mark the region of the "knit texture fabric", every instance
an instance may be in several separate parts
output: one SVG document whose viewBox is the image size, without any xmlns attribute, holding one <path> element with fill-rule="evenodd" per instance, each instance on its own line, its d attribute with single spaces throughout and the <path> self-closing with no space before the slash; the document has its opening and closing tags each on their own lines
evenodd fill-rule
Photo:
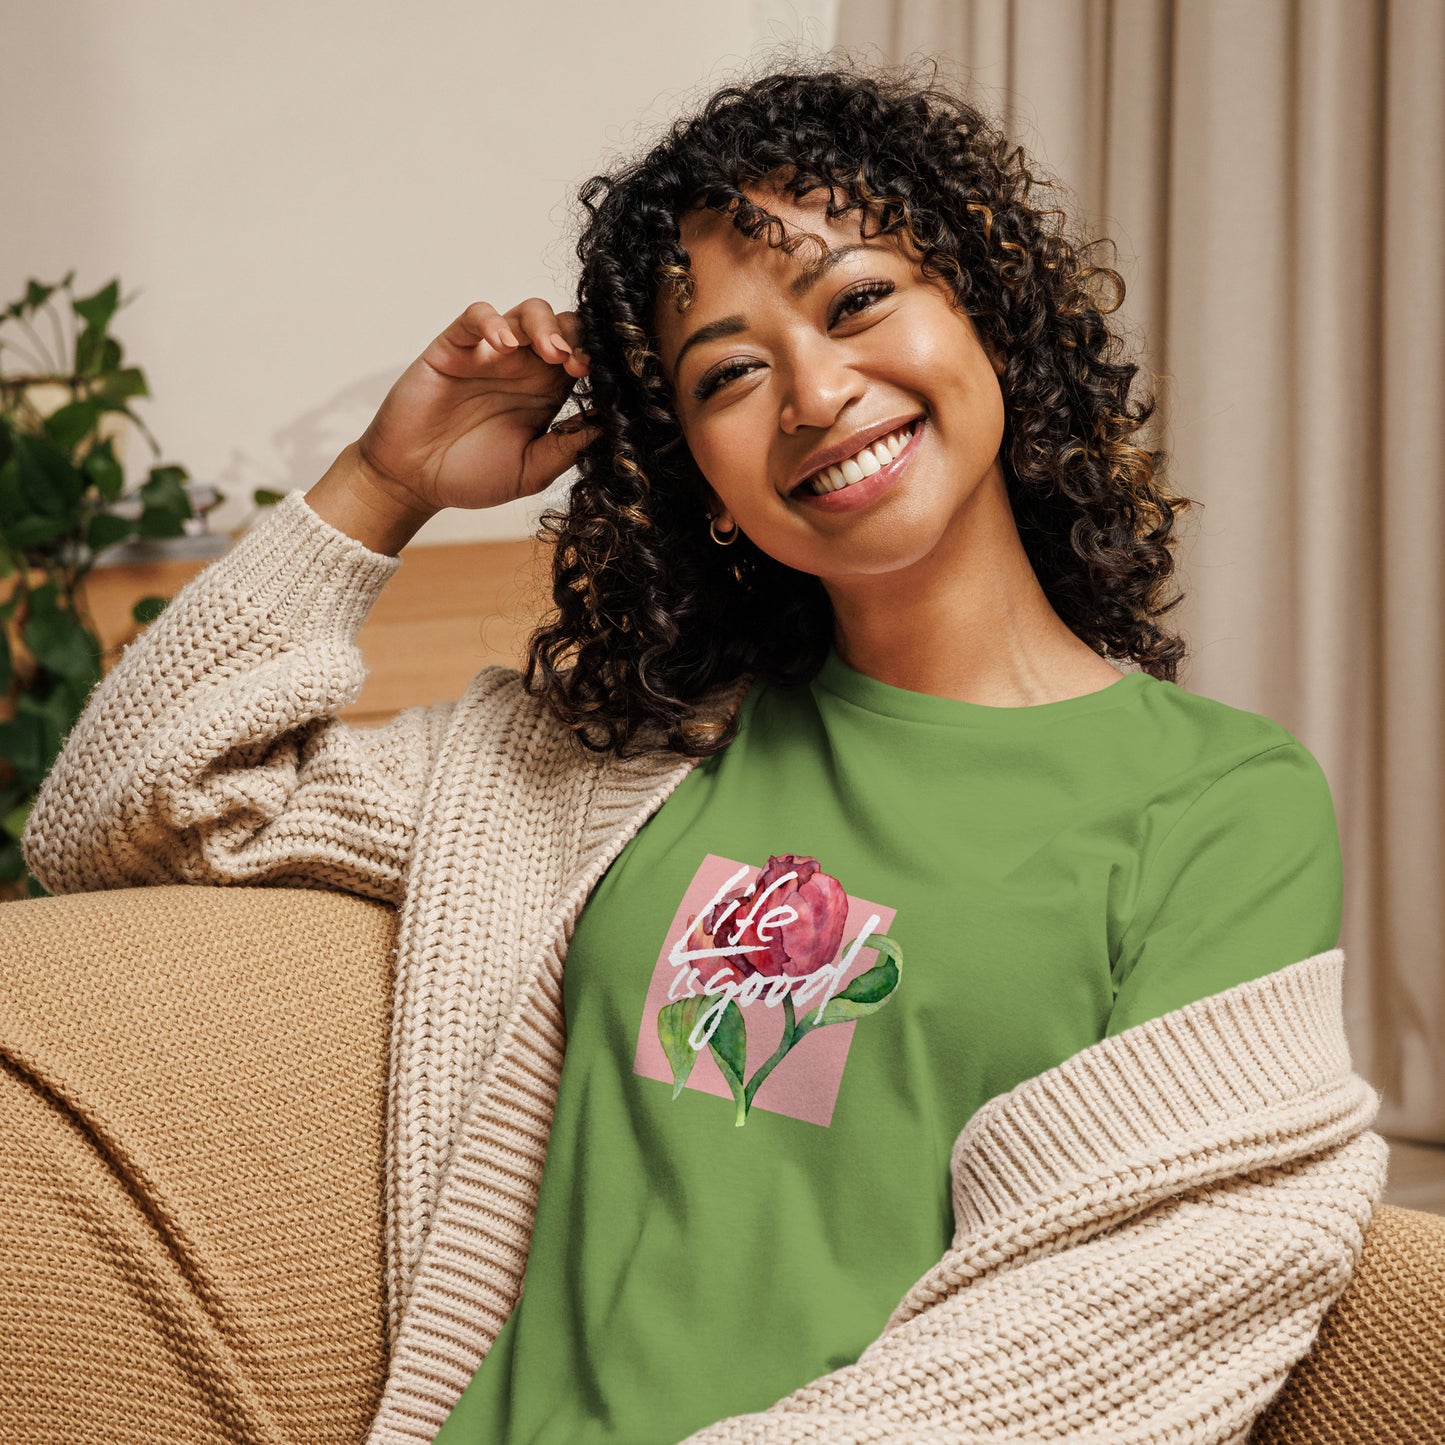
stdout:
<svg viewBox="0 0 1445 1445">
<path fill-rule="evenodd" d="M 382 557 L 329 526 L 294 492 L 181 592 L 97 687 L 38 798 L 22 841 L 29 867 L 52 893 L 159 882 L 268 883 L 343 889 L 400 906 L 388 1081 L 387 1244 L 390 1369 L 369 1442 L 427 1441 L 441 1425 L 519 1296 L 564 1044 L 560 983 L 568 940 L 588 894 L 626 842 L 685 776 L 693 761 L 659 750 L 625 761 L 586 754 L 509 669 L 484 668 L 459 701 L 407 709 L 381 729 L 353 729 L 333 715 L 358 697 L 365 673 L 355 634 L 401 559 Z M 1336 948 L 1107 1039 L 990 1102 L 967 1123 L 953 1155 L 956 1239 L 860 1359 L 758 1414 L 716 1424 L 693 1441 L 950 1440 L 1242 1441 L 1343 1290 L 1383 1186 L 1387 1148 L 1368 1128 L 1380 1099 L 1350 1068 L 1340 1000 L 1344 954 Z M 737 705 L 743 682 L 710 700 L 720 711 Z"/>
<path fill-rule="evenodd" d="M 1309 1353 L 1291 1372 L 1287 1385 L 1249 1437 L 1251 1445 L 1436 1445 L 1445 1430 L 1445 1216 L 1382 1203 L 1374 1214 L 1359 1264 L 1344 1295 L 1332 1306 Z"/>
<path fill-rule="evenodd" d="M 161 886 L 0 904 L 0 1433 L 4 1445 L 306 1445 L 361 1439 L 375 1411 L 384 1381 L 385 1296 L 382 1261 L 383 1114 L 393 911 L 339 891 Z"/>
</svg>

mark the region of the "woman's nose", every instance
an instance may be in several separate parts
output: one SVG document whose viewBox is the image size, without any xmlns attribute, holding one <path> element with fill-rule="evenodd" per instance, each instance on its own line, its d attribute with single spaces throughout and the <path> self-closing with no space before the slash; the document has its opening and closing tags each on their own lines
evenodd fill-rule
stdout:
<svg viewBox="0 0 1445 1445">
<path fill-rule="evenodd" d="M 843 409 L 863 394 L 864 382 L 838 342 L 820 338 L 811 343 L 797 347 L 785 371 L 785 393 L 779 417 L 780 428 L 789 434 L 804 427 L 829 428 Z"/>
</svg>

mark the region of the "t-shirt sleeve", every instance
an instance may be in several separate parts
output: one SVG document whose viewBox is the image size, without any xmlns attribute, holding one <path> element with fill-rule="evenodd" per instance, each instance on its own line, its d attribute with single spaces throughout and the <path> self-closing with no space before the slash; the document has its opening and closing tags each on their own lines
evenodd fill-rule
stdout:
<svg viewBox="0 0 1445 1445">
<path fill-rule="evenodd" d="M 1215 780 L 1189 805 L 1145 863 L 1136 903 L 1113 966 L 1115 997 L 1105 1035 L 1110 1035 L 1339 945 L 1343 902 L 1343 871 L 1339 833 L 1328 781 L 1313 754 L 1292 738 L 1249 757 Z"/>
</svg>

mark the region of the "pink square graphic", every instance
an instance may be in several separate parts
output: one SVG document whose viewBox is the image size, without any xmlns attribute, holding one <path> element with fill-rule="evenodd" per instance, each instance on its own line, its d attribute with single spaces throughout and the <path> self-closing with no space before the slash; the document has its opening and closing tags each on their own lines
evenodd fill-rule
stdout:
<svg viewBox="0 0 1445 1445">
<path fill-rule="evenodd" d="M 704 913 L 729 880 L 742 875 L 735 887 L 747 887 L 763 869 L 708 853 L 683 894 L 659 952 L 643 1007 L 633 1068 L 635 1074 L 673 1086 L 674 1074 L 657 1033 L 658 1011 L 685 993 L 673 992 L 680 968 L 669 960 L 675 945 L 686 947 L 690 921 Z M 857 1022 L 831 1024 L 804 1037 L 781 1061 L 758 1090 L 751 1107 L 829 1127 Z M 748 1077 L 777 1049 L 784 1031 L 784 1011 L 760 998 L 741 1009 L 746 1027 Z M 845 925 L 834 963 L 839 963 L 862 932 L 888 933 L 896 911 L 849 895 Z M 732 1101 L 732 1094 L 709 1048 L 701 1049 L 684 1087 Z M 879 957 L 873 948 L 861 948 L 831 994 L 874 967 Z M 705 982 L 718 965 L 714 958 L 697 962 Z M 819 1005 L 822 996 L 797 1006 L 799 1018 Z M 827 873 L 826 861 L 819 860 L 820 872 Z"/>
</svg>

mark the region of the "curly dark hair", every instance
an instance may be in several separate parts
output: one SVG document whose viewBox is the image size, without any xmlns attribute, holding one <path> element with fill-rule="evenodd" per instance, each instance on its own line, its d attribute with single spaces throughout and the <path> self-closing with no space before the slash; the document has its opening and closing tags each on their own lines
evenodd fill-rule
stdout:
<svg viewBox="0 0 1445 1445">
<path fill-rule="evenodd" d="M 542 518 L 542 535 L 553 543 L 553 612 L 530 637 L 523 681 L 592 750 L 625 754 L 632 742 L 701 757 L 725 748 L 737 724 L 708 716 L 698 699 L 749 674 L 791 685 L 813 676 L 833 639 L 833 611 L 820 579 L 778 563 L 745 537 L 723 549 L 708 537 L 708 486 L 685 444 L 660 362 L 653 314 L 660 294 L 689 301 L 689 258 L 679 239 L 683 214 L 703 206 L 728 216 L 742 234 L 791 249 L 804 240 L 742 191 L 763 186 L 796 199 L 826 189 L 830 219 L 858 210 L 863 234 L 906 237 L 924 276 L 944 279 L 988 349 L 1005 358 L 1003 470 L 1020 538 L 1049 603 L 1075 634 L 1103 656 L 1132 660 L 1156 677 L 1175 682 L 1186 644 L 1158 624 L 1183 596 L 1163 596 L 1174 569 L 1174 516 L 1197 503 L 1166 494 L 1156 479 L 1166 455 L 1129 440 L 1154 414 L 1155 397 L 1129 398 L 1136 372 L 1121 335 L 1106 320 L 1124 298 L 1120 274 L 1087 258 L 1098 241 L 1071 242 L 1064 210 L 1030 204 L 1035 187 L 1063 189 L 1035 174 L 1024 151 L 949 85 L 904 67 L 837 65 L 836 59 L 722 87 L 690 118 L 677 121 L 643 157 L 583 182 L 577 311 L 591 372 L 576 388 L 583 412 L 601 431 L 583 448 L 568 502 Z"/>
</svg>

